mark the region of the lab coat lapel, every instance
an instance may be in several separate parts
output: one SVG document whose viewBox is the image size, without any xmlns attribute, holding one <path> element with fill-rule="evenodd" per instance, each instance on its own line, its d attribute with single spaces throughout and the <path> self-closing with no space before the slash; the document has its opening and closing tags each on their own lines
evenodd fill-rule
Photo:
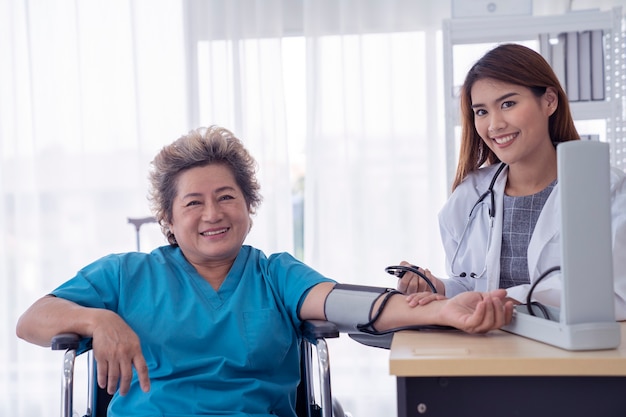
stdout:
<svg viewBox="0 0 626 417">
<path fill-rule="evenodd" d="M 558 198 L 560 191 L 557 183 L 547 199 L 538 219 L 529 243 L 527 258 L 529 271 L 531 275 L 531 281 L 534 281 L 533 272 L 538 270 L 538 264 L 540 256 L 543 252 L 546 245 L 559 233 L 560 225 L 560 207 Z"/>
<path fill-rule="evenodd" d="M 508 175 L 508 165 L 498 177 L 494 185 L 495 201 L 495 213 L 494 224 L 492 234 L 492 239 L 487 256 L 487 271 L 488 285 L 487 292 L 499 288 L 500 266 L 500 260 L 502 241 L 502 235 L 504 204 L 504 192 Z"/>
</svg>

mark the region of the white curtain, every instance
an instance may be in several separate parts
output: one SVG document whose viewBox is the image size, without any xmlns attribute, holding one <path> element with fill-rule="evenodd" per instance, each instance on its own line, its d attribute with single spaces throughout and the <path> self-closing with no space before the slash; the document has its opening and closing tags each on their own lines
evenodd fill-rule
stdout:
<svg viewBox="0 0 626 417">
<path fill-rule="evenodd" d="M 322 272 L 341 281 L 356 284 L 395 287 L 395 280 L 383 271 L 385 267 L 405 260 L 440 271 L 443 266 L 436 215 L 446 196 L 444 172 L 444 150 L 441 110 L 443 99 L 438 75 L 441 71 L 437 32 L 447 10 L 430 2 L 404 1 L 313 0 L 305 2 L 304 24 L 307 46 L 308 87 L 305 207 L 305 260 Z M 396 381 L 388 373 L 388 351 L 363 347 L 344 337 L 332 342 L 331 347 L 334 392 L 354 415 L 375 416 L 394 414 Z"/>
<path fill-rule="evenodd" d="M 216 124 L 228 128 L 242 139 L 259 164 L 258 178 L 262 188 L 263 202 L 254 220 L 254 225 L 246 242 L 267 252 L 284 251 L 293 252 L 293 224 L 289 158 L 284 77 L 282 63 L 282 40 L 284 23 L 281 0 L 267 0 L 261 1 L 239 0 L 222 1 L 188 0 L 185 4 L 184 22 L 188 63 L 188 78 L 191 124 L 201 126 Z"/>
<path fill-rule="evenodd" d="M 435 215 L 446 197 L 438 30 L 441 19 L 448 16 L 447 3 L 404 0 L 190 0 L 176 3 L 168 0 L 0 0 L 0 344 L 0 415 L 38 416 L 58 414 L 61 355 L 17 340 L 14 333 L 16 319 L 35 300 L 74 274 L 79 267 L 104 254 L 135 249 L 135 231 L 126 218 L 149 215 L 146 197 L 148 163 L 160 147 L 199 125 L 221 124 L 242 138 L 257 160 L 264 199 L 247 242 L 268 252 L 293 251 L 329 277 L 356 284 L 394 286 L 395 282 L 383 268 L 405 259 L 438 271 L 443 268 Z M 388 351 L 363 347 L 344 337 L 331 345 L 334 390 L 348 409 L 358 416 L 388 415 L 395 407 L 395 380 L 388 375 Z M 142 228 L 142 251 L 164 243 L 155 225 Z M 296 210 L 304 199 L 304 216 Z"/>
<path fill-rule="evenodd" d="M 160 147 L 188 130 L 185 94 L 185 73 L 181 6 L 167 1 L 88 0 L 23 1 L 1 0 L 0 5 L 0 215 L 0 318 L 0 415 L 31 416 L 56 415 L 59 409 L 61 355 L 17 340 L 15 336 L 15 323 L 20 314 L 34 301 L 73 275 L 81 266 L 107 253 L 135 249 L 134 229 L 127 222 L 127 216 L 146 216 L 149 212 L 146 196 L 148 162 Z M 155 227 L 144 239 L 145 247 L 164 243 Z"/>
</svg>

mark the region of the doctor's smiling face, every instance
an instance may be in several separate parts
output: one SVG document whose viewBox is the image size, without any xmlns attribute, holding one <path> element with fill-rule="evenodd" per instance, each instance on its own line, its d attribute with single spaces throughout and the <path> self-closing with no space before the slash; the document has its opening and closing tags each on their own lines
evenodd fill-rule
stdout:
<svg viewBox="0 0 626 417">
<path fill-rule="evenodd" d="M 520 44 L 501 44 L 490 50 L 471 67 L 460 90 L 461 135 L 457 170 L 452 187 L 453 191 L 471 172 L 478 170 L 483 166 L 504 162 L 509 164 L 508 179 L 513 171 L 519 173 L 521 178 L 540 175 L 537 169 L 545 166 L 552 167 L 556 165 L 555 144 L 579 139 L 569 107 L 567 96 L 551 66 L 538 52 Z M 533 155 L 539 157 L 534 163 L 526 164 Z M 542 176 L 553 176 L 551 172 L 542 171 Z M 543 149 L 545 153 L 536 153 Z"/>
<path fill-rule="evenodd" d="M 485 143 L 498 157 L 502 161 L 510 165 L 518 163 L 531 162 L 537 155 L 553 151 L 553 147 L 549 132 L 549 118 L 557 108 L 558 102 L 558 97 L 555 90 L 549 87 L 543 93 L 534 91 L 526 87 L 504 82 L 490 78 L 484 78 L 476 81 L 471 88 L 471 106 L 474 116 L 474 124 L 477 132 Z"/>
</svg>

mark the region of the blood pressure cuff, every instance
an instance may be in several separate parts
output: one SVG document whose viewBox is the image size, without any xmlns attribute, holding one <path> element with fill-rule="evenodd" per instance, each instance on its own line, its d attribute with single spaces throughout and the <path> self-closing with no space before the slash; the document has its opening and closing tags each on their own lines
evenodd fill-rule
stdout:
<svg viewBox="0 0 626 417">
<path fill-rule="evenodd" d="M 386 288 L 344 284 L 336 284 L 332 291 L 328 295 L 325 302 L 325 314 L 327 320 L 336 324 L 340 332 L 349 333 L 355 333 L 363 331 L 363 327 L 370 327 L 373 323 L 372 317 L 378 317 L 377 312 L 373 312 L 373 308 L 377 299 L 383 295 L 394 291 Z"/>
</svg>

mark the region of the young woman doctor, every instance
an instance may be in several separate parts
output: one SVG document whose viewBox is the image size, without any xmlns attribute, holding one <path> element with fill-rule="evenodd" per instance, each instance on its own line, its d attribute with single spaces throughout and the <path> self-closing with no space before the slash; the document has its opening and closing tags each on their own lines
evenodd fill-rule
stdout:
<svg viewBox="0 0 626 417">
<path fill-rule="evenodd" d="M 579 139 L 570 111 L 567 97 L 552 69 L 540 54 L 524 46 L 513 44 L 503 44 L 486 53 L 468 72 L 460 96 L 462 131 L 459 161 L 451 195 L 439 215 L 440 230 L 446 255 L 448 279 L 437 279 L 426 269 L 418 269 L 432 281 L 438 293 L 448 297 L 470 290 L 485 291 L 506 287 L 509 298 L 523 303 L 532 284 L 549 269 L 560 264 L 560 236 L 557 201 L 558 184 L 556 146 L 561 142 Z M 626 176 L 621 170 L 611 167 L 611 189 L 615 306 L 617 320 L 626 320 Z M 560 304 L 560 280 L 558 272 L 546 276 L 533 291 L 533 300 L 556 307 Z M 397 289 L 408 293 L 432 291 L 426 282 L 413 272 L 406 272 L 399 281 Z M 400 265 L 411 266 L 404 260 Z"/>
</svg>

